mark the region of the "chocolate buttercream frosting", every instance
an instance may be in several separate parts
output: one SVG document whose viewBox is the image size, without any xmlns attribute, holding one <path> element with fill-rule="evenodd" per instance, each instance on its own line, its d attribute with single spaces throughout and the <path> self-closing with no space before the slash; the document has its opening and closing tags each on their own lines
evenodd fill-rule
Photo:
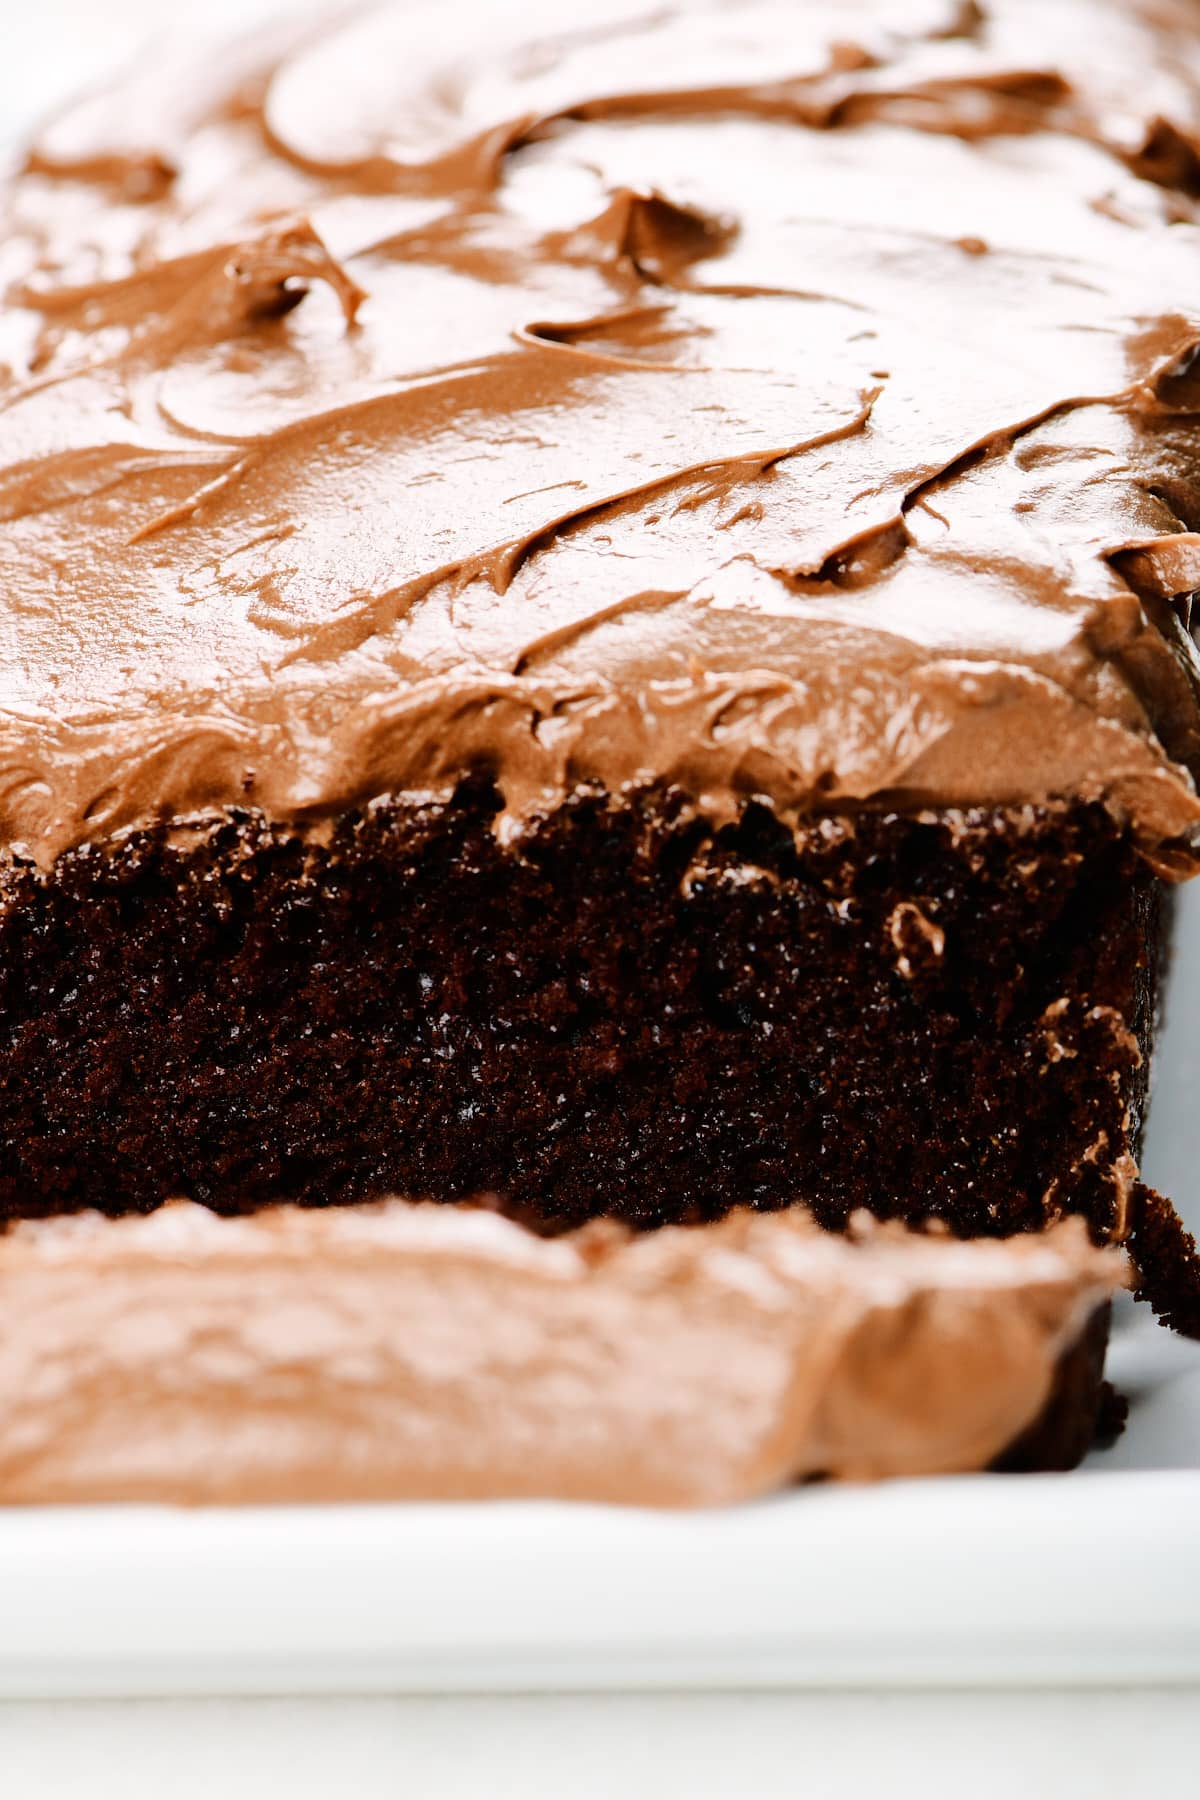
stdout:
<svg viewBox="0 0 1200 1800">
<path fill-rule="evenodd" d="M 291 23 L 215 55 L 184 44 L 49 122 L 6 185 L 0 209 L 0 843 L 47 866 L 66 846 L 237 805 L 303 825 L 390 791 L 442 794 L 480 764 L 495 772 L 508 832 L 582 782 L 677 782 L 718 819 L 756 795 L 791 816 L 817 805 L 1011 803 L 1062 795 L 1104 800 L 1166 872 L 1196 867 L 1200 726 L 1189 595 L 1200 586 L 1200 235 L 1200 41 L 1193 6 L 1162 0 L 810 1 L 487 8 L 438 0 Z"/>
<path fill-rule="evenodd" d="M 0 1501 L 26 1503 L 136 1499 L 196 1502 L 538 1496 L 669 1506 L 730 1503 L 811 1475 L 858 1479 L 985 1468 L 1036 1420 L 1051 1392 L 1059 1360 L 1128 1273 L 1123 1251 L 1093 1247 L 1077 1218 L 1017 1239 L 964 1242 L 866 1222 L 847 1238 L 818 1231 L 801 1208 L 631 1238 L 609 1224 L 551 1242 L 487 1211 L 393 1202 L 324 1212 L 280 1206 L 246 1219 L 222 1219 L 187 1201 L 115 1222 L 90 1213 L 15 1226 L 0 1241 Z"/>
</svg>

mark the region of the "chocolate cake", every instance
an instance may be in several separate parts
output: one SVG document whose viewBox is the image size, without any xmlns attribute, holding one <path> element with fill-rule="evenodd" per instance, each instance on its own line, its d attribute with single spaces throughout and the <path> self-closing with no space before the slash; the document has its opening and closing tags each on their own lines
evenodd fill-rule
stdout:
<svg viewBox="0 0 1200 1800">
<path fill-rule="evenodd" d="M 27 1243 L 81 1252 L 89 1280 L 141 1242 L 128 1215 L 206 1208 L 196 1264 L 242 1244 L 265 1257 L 277 1211 L 318 1276 L 338 1234 L 408 1218 L 395 1199 L 448 1204 L 449 1230 L 475 1231 L 482 1202 L 551 1270 L 608 1220 L 636 1234 L 688 1225 L 718 1260 L 737 1216 L 787 1210 L 779 1229 L 843 1233 L 863 1213 L 892 1220 L 913 1269 L 939 1265 L 926 1232 L 1010 1241 L 964 1246 L 1017 1306 L 1025 1265 L 1067 1214 L 1092 1237 L 1091 1307 L 1059 1310 L 1052 1358 L 971 1463 L 1073 1460 L 1099 1402 L 1101 1308 L 1127 1244 L 1134 1281 L 1180 1327 L 1200 1330 L 1200 1276 L 1170 1206 L 1137 1180 L 1169 886 L 1200 867 L 1200 667 L 1189 602 L 1200 585 L 1200 43 L 1191 6 L 868 1 L 617 4 L 581 21 L 540 0 L 519 10 L 398 6 L 277 29 L 199 56 L 191 44 L 46 125 L 5 186 L 0 230 L 0 1282 L 25 1266 Z M 876 1436 L 823 1466 L 792 1442 L 792 1474 L 883 1469 Z"/>
</svg>

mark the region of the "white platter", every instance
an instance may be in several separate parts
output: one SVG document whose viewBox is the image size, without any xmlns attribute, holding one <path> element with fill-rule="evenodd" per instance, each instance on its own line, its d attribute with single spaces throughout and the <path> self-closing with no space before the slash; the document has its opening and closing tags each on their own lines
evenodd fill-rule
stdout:
<svg viewBox="0 0 1200 1800">
<path fill-rule="evenodd" d="M 816 1490 L 720 1514 L 681 1516 L 535 1504 L 193 1513 L 129 1511 L 11 1514 L 0 1527 L 0 1689 L 6 1696 L 573 1689 L 703 1686 L 1148 1683 L 1200 1680 L 1200 1475 L 1129 1471 L 1068 1477 L 959 1479 L 870 1490 Z"/>
<path fill-rule="evenodd" d="M 857 1489 L 813 1489 L 731 1512 L 682 1516 L 545 1504 L 181 1511 L 114 1508 L 0 1512 L 0 1697 L 225 1693 L 568 1689 L 679 1685 L 1147 1683 L 1200 1681 L 1200 1347 L 1181 1344 L 1130 1305 L 1119 1316 L 1109 1371 L 1134 1401 L 1123 1440 L 1070 1477 L 980 1477 Z M 1145 1173 L 1200 1225 L 1200 891 L 1185 895 Z M 146 0 L 122 0 L 100 11 L 53 2 L 35 13 L 9 8 L 9 54 L 0 73 L 0 140 L 25 124 L 21 109 L 39 107 L 139 36 L 159 11 Z M 220 0 L 219 15 L 270 10 L 269 0 Z"/>
</svg>

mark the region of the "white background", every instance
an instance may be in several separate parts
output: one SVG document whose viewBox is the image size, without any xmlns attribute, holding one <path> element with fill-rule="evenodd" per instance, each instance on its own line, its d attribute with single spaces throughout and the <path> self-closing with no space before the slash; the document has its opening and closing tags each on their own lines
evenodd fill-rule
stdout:
<svg viewBox="0 0 1200 1800">
<path fill-rule="evenodd" d="M 555 1800 L 732 1796 L 969 1796 L 971 1800 L 1060 1800 L 1200 1792 L 1200 1694 L 1184 1689 L 989 1693 L 699 1693 L 43 1703 L 0 1705 L 0 1794 L 13 1800 L 208 1799 L 408 1796 L 551 1797 Z M 24 126 L 61 94 L 101 73 L 142 36 L 176 17 L 236 22 L 273 8 L 259 0 L 218 0 L 174 8 L 160 0 L 0 0 L 0 140 Z M 1191 1030 L 1189 997 L 1200 989 L 1200 898 L 1190 896 L 1182 936 L 1185 959 L 1161 1070 L 1147 1173 L 1197 1219 L 1200 1190 L 1200 1028 Z M 1118 1576 L 1123 1537 L 1154 1522 L 1114 1517 L 1111 1567 L 1096 1568 L 1098 1585 Z"/>
</svg>

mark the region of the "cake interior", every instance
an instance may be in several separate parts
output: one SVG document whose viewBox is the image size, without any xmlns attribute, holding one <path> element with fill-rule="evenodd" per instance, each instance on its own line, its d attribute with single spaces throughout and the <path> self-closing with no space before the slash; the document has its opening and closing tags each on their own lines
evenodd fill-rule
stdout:
<svg viewBox="0 0 1200 1800">
<path fill-rule="evenodd" d="M 496 828 L 501 796 L 482 774 L 441 805 L 381 802 L 307 834 L 246 814 L 66 853 L 48 874 L 13 864 L 0 891 L 0 1218 L 94 1209 L 118 1216 L 183 1196 L 233 1214 L 281 1200 L 338 1206 L 395 1193 L 453 1202 L 480 1195 L 541 1232 L 558 1233 L 605 1213 L 641 1229 L 805 1200 L 821 1223 L 839 1229 L 857 1207 L 986 1235 L 1037 1227 L 1061 1211 L 1084 1212 L 1099 1236 L 1120 1228 L 1142 1121 L 1154 1000 L 1161 888 L 1106 810 L 1082 804 L 969 811 L 828 813 L 791 828 L 758 803 L 719 830 L 680 792 L 653 787 L 619 799 L 585 790 L 509 842 Z"/>
</svg>

